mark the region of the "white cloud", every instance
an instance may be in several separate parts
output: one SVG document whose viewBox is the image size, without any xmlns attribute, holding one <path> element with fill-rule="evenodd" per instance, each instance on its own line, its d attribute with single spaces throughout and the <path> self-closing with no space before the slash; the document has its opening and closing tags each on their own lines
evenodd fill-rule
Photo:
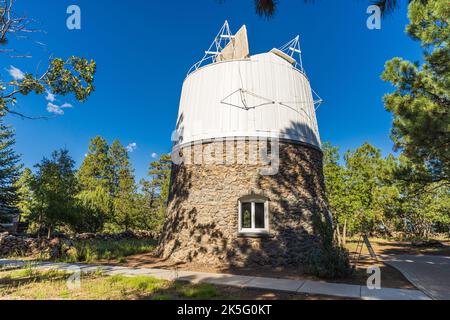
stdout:
<svg viewBox="0 0 450 320">
<path fill-rule="evenodd" d="M 131 153 L 132 152 L 134 152 L 137 148 L 137 143 L 130 143 L 126 148 L 127 151 Z"/>
<path fill-rule="evenodd" d="M 69 103 L 64 103 L 64 104 L 59 107 L 61 108 L 72 108 L 73 106 Z"/>
<path fill-rule="evenodd" d="M 53 113 L 59 115 L 64 115 L 64 111 L 61 108 L 61 107 L 50 102 L 47 105 L 47 110 L 49 113 Z"/>
<path fill-rule="evenodd" d="M 56 100 L 56 96 L 50 92 L 48 90 L 47 93 L 46 100 L 52 102 L 54 102 Z"/>
<path fill-rule="evenodd" d="M 158 158 L 158 154 L 156 153 L 152 153 L 151 157 L 155 159 Z"/>
<path fill-rule="evenodd" d="M 47 111 L 58 115 L 64 115 L 64 108 L 72 108 L 72 105 L 68 103 L 64 103 L 64 104 L 60 106 L 49 102 L 47 105 Z"/>
<path fill-rule="evenodd" d="M 13 79 L 17 81 L 18 80 L 23 80 L 25 78 L 25 74 L 19 69 L 11 65 L 10 66 L 9 70 L 8 68 L 7 70 L 10 75 Z"/>
</svg>

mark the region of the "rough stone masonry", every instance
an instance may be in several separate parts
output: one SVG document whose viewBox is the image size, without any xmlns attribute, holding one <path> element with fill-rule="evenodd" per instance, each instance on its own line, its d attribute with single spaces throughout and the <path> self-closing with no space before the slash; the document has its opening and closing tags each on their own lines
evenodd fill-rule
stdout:
<svg viewBox="0 0 450 320">
<path fill-rule="evenodd" d="M 317 213 L 323 219 L 326 215 L 324 205 L 324 183 L 322 167 L 322 152 L 318 149 L 305 144 L 283 142 L 279 143 L 279 173 L 272 176 L 260 176 L 261 164 L 209 164 L 205 165 L 187 164 L 173 165 L 167 216 L 160 240 L 159 253 L 163 258 L 176 262 L 192 262 L 224 266 L 249 266 L 266 265 L 273 266 L 301 264 L 306 254 L 318 245 L 318 239 L 313 226 L 312 216 Z M 243 235 L 238 232 L 239 199 L 249 195 L 265 196 L 269 205 L 269 234 L 262 236 Z M 247 156 L 253 142 L 247 140 L 244 145 L 235 143 L 235 148 L 245 148 L 244 152 Z M 209 143 L 202 143 L 203 150 Z"/>
</svg>

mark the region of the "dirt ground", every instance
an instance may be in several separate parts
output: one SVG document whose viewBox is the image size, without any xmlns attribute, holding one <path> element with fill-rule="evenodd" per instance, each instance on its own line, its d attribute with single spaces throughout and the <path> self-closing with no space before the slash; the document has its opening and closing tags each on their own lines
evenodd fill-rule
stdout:
<svg viewBox="0 0 450 320">
<path fill-rule="evenodd" d="M 271 292 L 263 290 L 233 287 L 221 286 L 216 286 L 220 288 L 221 292 L 224 296 L 229 297 L 233 297 L 234 299 L 245 300 L 309 300 L 336 300 L 336 297 L 320 295 L 297 294 L 293 294 L 282 292 Z M 360 299 L 355 299 L 339 297 L 338 300 L 358 300 Z"/>
<path fill-rule="evenodd" d="M 439 248 L 440 247 L 430 248 L 421 248 L 413 246 L 410 241 L 397 241 L 374 238 L 371 238 L 370 241 L 377 255 L 399 255 L 403 254 L 414 255 L 429 255 L 450 256 L 450 239 L 438 239 L 444 246 Z M 357 244 L 358 240 L 350 240 L 347 246 L 350 251 L 355 251 Z M 362 254 L 368 254 L 368 250 L 364 247 Z"/>
<path fill-rule="evenodd" d="M 302 280 L 324 281 L 314 276 L 307 275 L 299 269 L 282 267 L 277 268 L 259 267 L 258 269 L 252 268 L 222 268 L 215 266 L 192 263 L 174 264 L 170 262 L 161 260 L 152 253 L 128 256 L 126 262 L 119 263 L 113 260 L 101 261 L 101 263 L 117 265 L 138 268 L 152 268 L 171 269 L 206 272 L 244 275 Z M 414 286 L 396 269 L 385 264 L 380 260 L 375 260 L 370 257 L 367 248 L 364 247 L 360 255 L 355 252 L 358 240 L 352 240 L 348 242 L 348 246 L 351 256 L 351 262 L 355 268 L 355 272 L 351 277 L 332 280 L 325 280 L 329 282 L 365 285 L 368 277 L 367 268 L 371 266 L 377 266 L 381 268 L 382 287 L 389 288 L 414 289 Z M 371 239 L 371 243 L 377 255 L 396 254 L 423 254 L 446 255 L 450 256 L 450 241 L 443 241 L 445 248 L 416 248 L 407 242 L 392 241 L 379 239 Z"/>
</svg>

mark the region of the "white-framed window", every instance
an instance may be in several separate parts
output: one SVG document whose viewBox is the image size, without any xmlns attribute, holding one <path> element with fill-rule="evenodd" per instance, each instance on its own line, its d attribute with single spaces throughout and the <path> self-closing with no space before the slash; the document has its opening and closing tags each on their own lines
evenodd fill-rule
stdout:
<svg viewBox="0 0 450 320">
<path fill-rule="evenodd" d="M 269 210 L 268 199 L 264 197 L 256 196 L 249 196 L 239 199 L 239 233 L 260 234 L 269 234 Z"/>
</svg>

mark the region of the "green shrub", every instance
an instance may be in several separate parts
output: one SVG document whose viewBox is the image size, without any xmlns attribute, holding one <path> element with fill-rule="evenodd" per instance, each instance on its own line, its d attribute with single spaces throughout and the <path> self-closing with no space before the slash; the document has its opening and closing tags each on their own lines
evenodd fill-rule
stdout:
<svg viewBox="0 0 450 320">
<path fill-rule="evenodd" d="M 348 251 L 344 248 L 333 245 L 325 247 L 319 247 L 318 249 L 310 251 L 306 258 L 305 265 L 306 272 L 318 277 L 331 279 L 347 277 L 351 275 L 354 271 L 350 265 Z"/>
<path fill-rule="evenodd" d="M 305 270 L 306 272 L 319 277 L 332 279 L 350 276 L 355 271 L 351 268 L 350 264 L 348 251 L 344 248 L 337 245 L 333 240 L 333 234 L 332 221 L 323 214 L 325 212 L 318 210 L 313 212 L 312 218 L 315 234 L 318 234 L 318 241 L 316 246 L 307 254 L 304 262 Z"/>
</svg>

